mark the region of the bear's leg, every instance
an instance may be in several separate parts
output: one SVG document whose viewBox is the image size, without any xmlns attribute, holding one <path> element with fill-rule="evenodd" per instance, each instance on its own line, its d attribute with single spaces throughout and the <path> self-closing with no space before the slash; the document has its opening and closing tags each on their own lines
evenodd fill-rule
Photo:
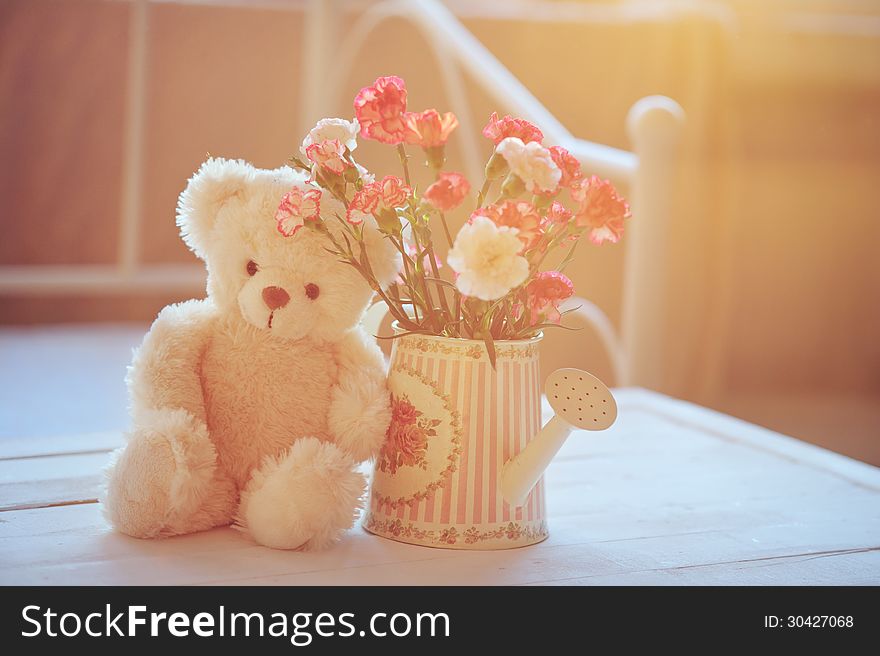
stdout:
<svg viewBox="0 0 880 656">
<path fill-rule="evenodd" d="M 137 538 L 153 538 L 192 532 L 231 522 L 237 496 L 234 484 L 218 471 L 215 449 L 205 425 L 183 409 L 164 409 L 143 414 L 124 448 L 117 452 L 107 474 L 107 492 L 103 502 L 105 516 L 117 530 Z"/>
<path fill-rule="evenodd" d="M 267 458 L 254 473 L 242 492 L 237 521 L 259 543 L 272 548 L 314 550 L 328 546 L 353 524 L 360 508 L 365 487 L 365 478 L 356 468 L 356 463 L 335 444 L 322 442 L 312 436 L 298 439 L 287 452 L 276 458 Z"/>
</svg>

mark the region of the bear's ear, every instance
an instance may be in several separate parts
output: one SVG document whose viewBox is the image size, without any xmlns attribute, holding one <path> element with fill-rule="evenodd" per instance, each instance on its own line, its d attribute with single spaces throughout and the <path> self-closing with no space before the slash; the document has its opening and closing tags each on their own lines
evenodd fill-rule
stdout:
<svg viewBox="0 0 880 656">
<path fill-rule="evenodd" d="M 387 287 L 396 280 L 402 268 L 402 257 L 390 240 L 386 238 L 379 230 L 374 219 L 370 217 L 364 221 L 364 240 L 371 266 L 378 282 L 383 289 Z"/>
<path fill-rule="evenodd" d="M 186 188 L 180 195 L 177 207 L 177 224 L 180 229 L 183 240 L 192 251 L 201 258 L 205 259 L 207 244 L 218 213 L 227 201 L 243 192 L 254 175 L 254 168 L 249 164 L 241 160 L 229 160 L 221 158 L 211 158 L 205 161 L 189 181 Z"/>
</svg>

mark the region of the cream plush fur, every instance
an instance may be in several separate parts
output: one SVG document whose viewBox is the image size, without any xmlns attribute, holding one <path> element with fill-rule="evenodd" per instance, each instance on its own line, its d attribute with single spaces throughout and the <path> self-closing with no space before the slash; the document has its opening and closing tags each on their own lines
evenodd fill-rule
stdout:
<svg viewBox="0 0 880 656">
<path fill-rule="evenodd" d="M 304 227 L 290 238 L 278 233 L 273 216 L 283 194 L 294 185 L 305 185 L 306 176 L 289 168 L 261 171 L 242 161 L 209 159 L 192 179 L 178 201 L 178 221 L 184 241 L 206 262 L 208 277 L 207 297 L 163 308 L 135 355 L 127 376 L 134 428 L 109 468 L 104 512 L 119 531 L 140 538 L 165 537 L 234 523 L 263 545 L 286 549 L 318 549 L 329 545 L 354 523 L 366 482 L 355 466 L 378 452 L 391 417 L 384 359 L 375 342 L 358 325 L 373 293 L 357 272 L 327 252 L 328 237 Z M 398 274 L 400 261 L 392 245 L 370 226 L 368 248 L 377 277 L 386 285 Z M 343 207 L 324 193 L 322 215 L 344 214 Z M 264 298 L 266 288 L 277 288 Z"/>
</svg>

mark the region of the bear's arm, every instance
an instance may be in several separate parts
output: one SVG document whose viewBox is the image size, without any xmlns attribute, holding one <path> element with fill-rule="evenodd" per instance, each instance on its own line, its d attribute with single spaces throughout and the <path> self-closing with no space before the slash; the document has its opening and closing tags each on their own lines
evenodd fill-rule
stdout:
<svg viewBox="0 0 880 656">
<path fill-rule="evenodd" d="M 133 420 L 137 423 L 144 413 L 155 410 L 168 409 L 183 409 L 202 422 L 206 421 L 200 372 L 203 352 L 216 320 L 216 309 L 206 300 L 192 300 L 165 307 L 159 314 L 145 337 L 141 346 L 135 351 L 126 380 L 128 386 Z"/>
<path fill-rule="evenodd" d="M 359 327 L 347 333 L 336 345 L 336 360 L 338 368 L 338 380 L 333 392 L 328 421 L 329 428 L 338 446 L 350 453 L 356 461 L 363 461 L 377 454 L 382 445 L 391 419 L 390 398 L 386 382 L 387 369 L 383 354 L 371 336 Z"/>
</svg>

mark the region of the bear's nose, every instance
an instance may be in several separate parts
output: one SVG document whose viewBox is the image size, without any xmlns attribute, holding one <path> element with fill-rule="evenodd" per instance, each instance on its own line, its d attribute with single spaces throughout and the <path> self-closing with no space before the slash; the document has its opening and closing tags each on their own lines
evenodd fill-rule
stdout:
<svg viewBox="0 0 880 656">
<path fill-rule="evenodd" d="M 282 288 L 275 286 L 270 286 L 262 289 L 262 296 L 265 303 L 271 311 L 284 307 L 290 300 L 289 294 Z"/>
</svg>

